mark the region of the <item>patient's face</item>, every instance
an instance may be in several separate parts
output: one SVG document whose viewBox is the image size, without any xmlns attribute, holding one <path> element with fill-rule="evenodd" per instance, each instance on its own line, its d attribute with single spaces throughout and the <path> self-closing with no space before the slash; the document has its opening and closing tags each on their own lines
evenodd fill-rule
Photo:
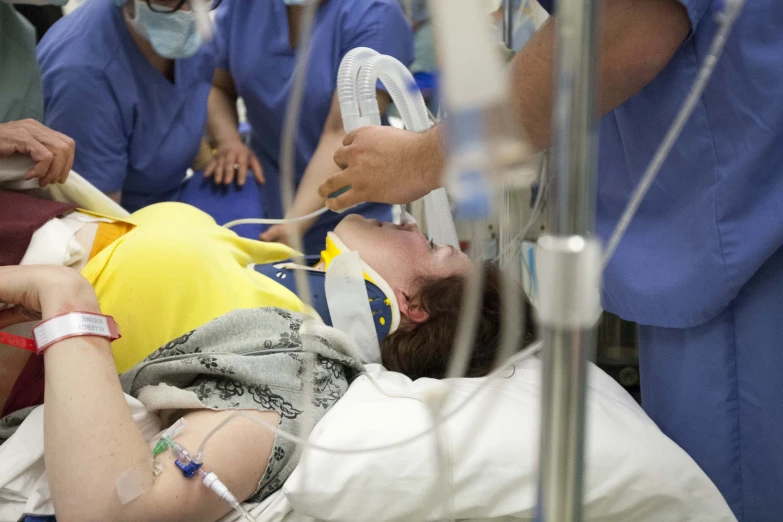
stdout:
<svg viewBox="0 0 783 522">
<path fill-rule="evenodd" d="M 334 231 L 347 247 L 358 252 L 361 258 L 375 270 L 395 289 L 415 290 L 414 285 L 420 276 L 439 278 L 443 278 L 455 275 L 467 275 L 470 270 L 471 262 L 468 256 L 456 248 L 431 243 L 419 230 L 415 224 L 399 225 L 367 219 L 354 213 L 343 219 Z"/>
</svg>

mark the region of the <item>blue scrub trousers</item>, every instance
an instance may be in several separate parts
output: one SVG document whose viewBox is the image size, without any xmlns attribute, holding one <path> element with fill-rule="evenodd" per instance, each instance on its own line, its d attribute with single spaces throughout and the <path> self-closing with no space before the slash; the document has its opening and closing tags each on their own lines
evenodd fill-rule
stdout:
<svg viewBox="0 0 783 522">
<path fill-rule="evenodd" d="M 698 327 L 676 329 L 642 326 L 639 332 L 641 382 L 643 407 L 660 428 L 694 459 L 718 487 L 740 522 L 783 522 L 783 247 L 772 256 L 746 284 L 732 303 L 718 317 Z"/>
</svg>

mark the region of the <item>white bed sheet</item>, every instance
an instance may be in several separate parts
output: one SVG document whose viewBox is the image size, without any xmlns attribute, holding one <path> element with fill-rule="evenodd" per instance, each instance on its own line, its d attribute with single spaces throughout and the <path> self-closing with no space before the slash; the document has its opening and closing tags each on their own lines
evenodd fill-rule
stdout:
<svg viewBox="0 0 783 522">
<path fill-rule="evenodd" d="M 321 522 L 323 521 L 299 514 L 294 512 L 291 505 L 286 498 L 282 490 L 279 490 L 262 502 L 251 509 L 249 509 L 249 513 L 255 518 L 256 522 Z M 498 517 L 500 518 L 474 519 L 459 519 L 460 522 L 519 522 L 520 519 L 512 517 Z M 232 512 L 221 519 L 217 522 L 245 522 L 236 512 Z"/>
<path fill-rule="evenodd" d="M 51 495 L 44 465 L 43 444 L 44 433 L 43 420 L 44 406 L 40 406 L 31 413 L 14 434 L 4 444 L 0 445 L 0 507 L 0 522 L 16 522 L 23 514 L 54 515 L 54 510 L 51 500 Z M 160 420 L 157 415 L 149 413 L 142 403 L 126 394 L 126 401 L 132 414 L 134 421 L 147 441 L 151 440 L 160 430 Z"/>
</svg>

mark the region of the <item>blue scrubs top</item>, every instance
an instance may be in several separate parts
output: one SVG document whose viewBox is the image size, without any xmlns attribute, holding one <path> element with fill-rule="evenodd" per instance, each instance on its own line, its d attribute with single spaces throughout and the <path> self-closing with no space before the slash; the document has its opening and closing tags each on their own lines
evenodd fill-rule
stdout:
<svg viewBox="0 0 783 522">
<path fill-rule="evenodd" d="M 685 328 L 705 323 L 723 311 L 757 270 L 783 243 L 783 112 L 783 3 L 778 0 L 754 0 L 746 2 L 705 92 L 631 224 L 604 276 L 603 304 L 606 309 L 636 323 L 673 328 Z M 723 2 L 715 0 L 679 0 L 687 9 L 693 31 L 660 74 L 637 94 L 600 121 L 600 141 L 597 231 L 607 241 L 632 193 L 693 84 L 718 27 L 714 19 Z M 542 0 L 542 5 L 551 12 L 552 0 Z"/>
<path fill-rule="evenodd" d="M 216 13 L 217 39 L 217 67 L 229 71 L 233 78 L 238 95 L 244 99 L 248 120 L 252 128 L 251 146 L 263 167 L 266 183 L 262 189 L 264 217 L 277 218 L 283 215 L 280 193 L 280 162 L 281 136 L 287 104 L 291 90 L 296 51 L 290 47 L 287 11 L 283 0 L 234 0 L 221 3 Z M 335 94 L 338 69 L 343 56 L 353 48 L 363 46 L 394 57 L 408 66 L 414 59 L 412 30 L 396 0 L 327 0 L 319 6 L 316 16 L 304 98 L 297 134 L 295 166 L 295 178 L 298 185 L 319 141 Z M 321 217 L 305 236 L 306 251 L 314 253 L 320 252 L 327 231 L 334 228 L 344 215 L 328 212 Z M 359 209 L 363 215 L 389 220 L 390 214 L 389 205 L 364 205 Z"/>
<path fill-rule="evenodd" d="M 197 56 L 175 62 L 174 83 L 169 82 L 138 50 L 124 22 L 121 10 L 108 0 L 89 0 L 85 4 L 56 23 L 47 33 L 37 48 L 43 78 L 46 125 L 72 137 L 76 143 L 74 170 L 105 192 L 122 191 L 122 205 L 130 211 L 172 198 L 197 154 L 205 130 L 207 100 L 211 87 L 213 64 Z"/>
</svg>

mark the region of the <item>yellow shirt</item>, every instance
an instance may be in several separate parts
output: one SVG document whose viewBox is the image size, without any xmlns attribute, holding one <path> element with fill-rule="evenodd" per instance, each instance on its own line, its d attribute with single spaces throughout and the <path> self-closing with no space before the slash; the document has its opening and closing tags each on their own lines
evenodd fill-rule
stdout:
<svg viewBox="0 0 783 522">
<path fill-rule="evenodd" d="M 274 306 L 304 313 L 305 307 L 295 294 L 273 280 L 247 267 L 254 263 L 269 263 L 287 259 L 296 253 L 291 249 L 278 243 L 264 243 L 239 237 L 233 232 L 218 226 L 210 216 L 193 207 L 178 203 L 163 203 L 144 208 L 125 220 L 136 226 L 92 258 L 82 272 L 95 289 L 103 313 L 114 316 L 123 337 L 112 344 L 115 361 L 119 374 L 126 371 L 164 344 L 234 309 Z"/>
</svg>

